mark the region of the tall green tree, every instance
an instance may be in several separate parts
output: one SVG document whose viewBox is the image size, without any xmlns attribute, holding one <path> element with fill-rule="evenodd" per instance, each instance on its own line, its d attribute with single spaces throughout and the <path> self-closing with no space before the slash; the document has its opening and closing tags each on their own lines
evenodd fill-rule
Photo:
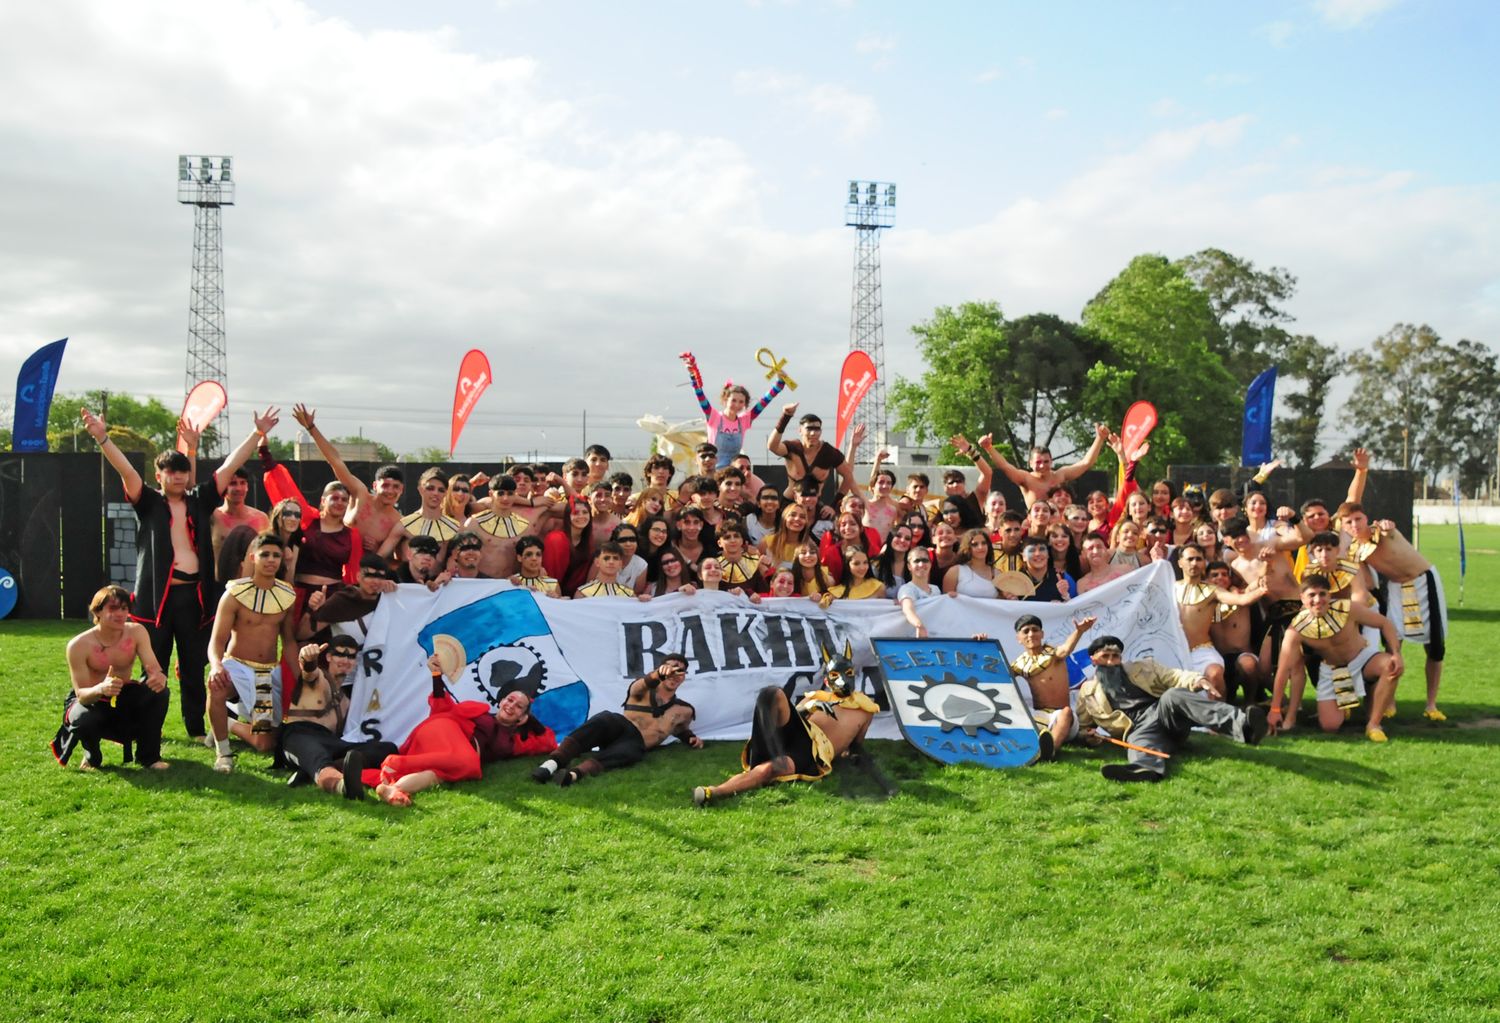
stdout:
<svg viewBox="0 0 1500 1023">
<path fill-rule="evenodd" d="M 1277 450 L 1290 453 L 1296 465 L 1305 467 L 1316 464 L 1329 384 L 1343 370 L 1344 358 L 1337 350 L 1310 335 L 1290 336 L 1280 351 L 1278 383 L 1289 379 L 1301 382 L 1300 392 L 1279 385 L 1280 399 L 1290 414 L 1275 419 L 1273 436 Z"/>
<path fill-rule="evenodd" d="M 1080 423 L 1102 421 L 1117 429 L 1126 408 L 1137 399 L 1153 402 L 1159 415 L 1144 470 L 1155 475 L 1171 463 L 1214 464 L 1222 462 L 1237 445 L 1244 395 L 1219 354 L 1223 347 L 1222 329 L 1207 294 L 1188 275 L 1184 268 L 1159 255 L 1142 255 L 1133 259 L 1083 310 L 1082 325 L 1109 348 L 1108 358 L 1088 370 Z M 1084 430 L 1074 427 L 1074 441 L 1082 442 Z"/>
<path fill-rule="evenodd" d="M 1034 445 L 1052 447 L 1060 437 L 1071 441 L 1081 432 L 1082 398 L 1088 369 L 1102 356 L 1104 348 L 1078 325 L 1044 313 L 1006 321 L 997 302 L 969 302 L 956 307 L 938 307 L 930 319 L 911 328 L 928 368 L 918 381 L 898 377 L 891 390 L 891 405 L 898 429 L 909 430 L 918 442 L 964 433 L 971 437 L 992 431 L 998 444 L 1022 456 Z"/>
<path fill-rule="evenodd" d="M 1263 370 L 1280 361 L 1283 348 L 1291 339 L 1284 326 L 1293 319 L 1282 307 L 1296 292 L 1296 278 L 1283 268 L 1257 269 L 1253 263 L 1217 248 L 1208 248 L 1180 260 L 1176 263 L 1206 296 L 1222 332 L 1210 339 L 1210 346 L 1222 359 L 1242 390 Z"/>
<path fill-rule="evenodd" d="M 1437 371 L 1447 357 L 1439 335 L 1428 325 L 1397 324 L 1368 347 L 1350 354 L 1346 367 L 1355 380 L 1354 391 L 1342 417 L 1345 424 L 1364 440 L 1364 445 L 1380 461 L 1433 476 L 1443 466 L 1442 443 L 1437 427 L 1441 397 L 1437 388 Z"/>
<path fill-rule="evenodd" d="M 1435 390 L 1442 397 L 1438 403 L 1434 434 L 1442 447 L 1434 449 L 1446 453 L 1446 466 L 1452 469 L 1462 490 L 1470 494 L 1483 484 L 1495 470 L 1497 451 L 1497 431 L 1500 427 L 1500 360 L 1489 346 L 1469 340 L 1460 340 L 1456 345 L 1446 346 L 1443 359 L 1435 371 Z"/>
</svg>

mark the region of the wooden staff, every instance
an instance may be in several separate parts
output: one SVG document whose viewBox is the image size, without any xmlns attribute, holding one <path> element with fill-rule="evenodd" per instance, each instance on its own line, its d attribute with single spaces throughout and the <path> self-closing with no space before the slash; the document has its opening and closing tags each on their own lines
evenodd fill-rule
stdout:
<svg viewBox="0 0 1500 1023">
<path fill-rule="evenodd" d="M 1161 758 L 1166 759 L 1170 759 L 1170 754 L 1160 751 L 1137 745 L 1132 744 L 1128 742 L 1108 736 L 1104 736 L 1106 741 L 1125 748 Z"/>
</svg>

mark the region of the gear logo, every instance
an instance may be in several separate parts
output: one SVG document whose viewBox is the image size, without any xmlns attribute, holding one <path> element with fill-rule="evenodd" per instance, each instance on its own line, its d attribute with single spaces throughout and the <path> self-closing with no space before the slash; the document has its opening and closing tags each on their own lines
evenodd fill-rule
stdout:
<svg viewBox="0 0 1500 1023">
<path fill-rule="evenodd" d="M 890 705 L 904 738 L 923 753 L 943 763 L 976 763 L 995 768 L 1023 767 L 1036 761 L 1040 755 L 1036 727 L 999 648 L 994 642 L 965 639 L 872 639 Z"/>
<path fill-rule="evenodd" d="M 938 724 L 945 733 L 960 729 L 969 737 L 976 737 L 982 729 L 998 736 L 1002 727 L 1012 723 L 1003 706 L 1003 694 L 998 686 L 985 686 L 973 677 L 961 680 L 951 672 L 945 672 L 939 680 L 924 674 L 921 686 L 913 686 L 907 706 L 915 710 L 918 722 Z"/>
</svg>

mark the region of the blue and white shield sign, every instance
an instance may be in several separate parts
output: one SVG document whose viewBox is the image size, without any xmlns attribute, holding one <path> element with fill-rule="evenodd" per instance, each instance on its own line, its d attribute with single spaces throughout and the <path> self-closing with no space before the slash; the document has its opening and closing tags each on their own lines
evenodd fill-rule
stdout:
<svg viewBox="0 0 1500 1023">
<path fill-rule="evenodd" d="M 871 639 L 880 666 L 890 705 L 904 737 L 920 751 L 943 763 L 971 762 L 994 768 L 1026 767 L 1040 758 L 1037 732 L 1013 680 L 1003 654 L 996 642 L 967 639 Z"/>
</svg>

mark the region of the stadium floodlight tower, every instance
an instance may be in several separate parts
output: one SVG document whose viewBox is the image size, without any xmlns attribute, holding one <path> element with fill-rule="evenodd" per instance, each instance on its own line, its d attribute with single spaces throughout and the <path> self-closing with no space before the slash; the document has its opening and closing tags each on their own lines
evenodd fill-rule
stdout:
<svg viewBox="0 0 1500 1023">
<path fill-rule="evenodd" d="M 876 368 L 876 382 L 856 411 L 853 425 L 864 424 L 868 440 L 878 449 L 887 443 L 880 246 L 880 230 L 895 226 L 896 188 L 894 183 L 850 180 L 845 208 L 846 226 L 854 227 L 857 232 L 854 266 L 850 329 L 850 350 L 867 352 Z"/>
<path fill-rule="evenodd" d="M 185 394 L 205 380 L 217 381 L 228 391 L 223 282 L 221 207 L 234 205 L 235 187 L 231 156 L 179 156 L 177 192 L 178 203 L 194 206 L 194 234 Z M 199 452 L 208 458 L 223 455 L 230 428 L 227 408 L 213 421 L 215 436 L 212 449 Z"/>
</svg>

